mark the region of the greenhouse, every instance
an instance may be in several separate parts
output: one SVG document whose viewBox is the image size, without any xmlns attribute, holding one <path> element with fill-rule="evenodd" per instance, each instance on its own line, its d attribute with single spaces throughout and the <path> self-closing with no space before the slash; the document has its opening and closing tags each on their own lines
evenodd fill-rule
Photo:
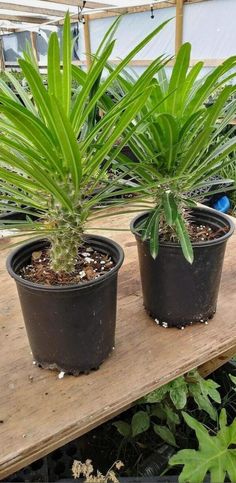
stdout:
<svg viewBox="0 0 236 483">
<path fill-rule="evenodd" d="M 76 480 L 88 483 L 236 483 L 236 94 L 236 4 L 234 0 L 37 0 L 0 0 L 0 270 L 1 277 L 0 307 L 0 482 L 71 482 Z"/>
</svg>

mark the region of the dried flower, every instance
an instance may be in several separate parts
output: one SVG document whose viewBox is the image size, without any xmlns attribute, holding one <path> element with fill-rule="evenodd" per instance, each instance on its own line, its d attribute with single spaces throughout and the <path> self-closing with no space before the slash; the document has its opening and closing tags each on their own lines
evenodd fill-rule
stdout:
<svg viewBox="0 0 236 483">
<path fill-rule="evenodd" d="M 85 478 L 84 483 L 106 483 L 110 482 L 115 483 L 120 483 L 113 469 L 114 468 L 119 470 L 124 466 L 123 462 L 119 460 L 115 461 L 115 462 L 107 472 L 105 476 L 100 472 L 98 470 L 96 475 L 92 474 L 94 470 L 91 460 L 87 459 L 84 464 L 80 461 L 74 460 L 72 467 L 72 473 L 74 478 L 80 478 L 81 475 Z"/>
</svg>

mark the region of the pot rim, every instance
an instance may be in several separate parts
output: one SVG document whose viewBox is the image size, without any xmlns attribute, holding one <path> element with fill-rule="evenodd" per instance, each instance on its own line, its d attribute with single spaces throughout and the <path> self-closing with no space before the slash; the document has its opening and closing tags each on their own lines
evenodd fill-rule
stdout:
<svg viewBox="0 0 236 483">
<path fill-rule="evenodd" d="M 222 236 L 218 238 L 212 240 L 208 240 L 195 242 L 191 242 L 191 245 L 195 248 L 199 248 L 207 246 L 220 244 L 227 240 L 233 233 L 235 229 L 235 225 L 231 218 L 227 215 L 212 208 L 204 207 L 197 207 L 192 209 L 192 211 L 211 215 L 215 218 L 219 218 L 224 219 L 230 230 Z M 135 225 L 139 219 L 145 215 L 149 214 L 149 211 L 144 211 L 146 212 L 139 213 L 135 218 L 131 220 L 130 227 L 131 231 L 136 237 L 141 238 L 141 237 L 136 228 Z M 159 244 L 160 246 L 169 247 L 177 247 L 181 248 L 180 243 L 174 242 L 160 241 Z M 145 240 L 149 242 L 149 239 Z"/>
<path fill-rule="evenodd" d="M 113 268 L 102 276 L 97 279 L 76 284 L 52 285 L 46 285 L 37 283 L 24 279 L 13 270 L 12 265 L 14 259 L 20 251 L 24 250 L 31 246 L 33 247 L 36 244 L 45 243 L 49 241 L 45 238 L 41 238 L 37 240 L 32 240 L 22 244 L 12 251 L 10 253 L 7 257 L 6 262 L 6 267 L 10 276 L 18 283 L 26 287 L 31 288 L 35 290 L 56 292 L 61 291 L 71 291 L 81 289 L 79 290 L 85 289 L 92 286 L 98 285 L 102 283 L 112 276 L 118 271 L 122 264 L 124 260 L 124 252 L 122 247 L 116 242 L 108 238 L 99 235 L 87 234 L 85 236 L 86 242 L 91 240 L 91 245 L 95 241 L 100 241 L 104 243 L 105 247 L 109 248 L 113 247 L 116 251 L 118 260 Z"/>
</svg>

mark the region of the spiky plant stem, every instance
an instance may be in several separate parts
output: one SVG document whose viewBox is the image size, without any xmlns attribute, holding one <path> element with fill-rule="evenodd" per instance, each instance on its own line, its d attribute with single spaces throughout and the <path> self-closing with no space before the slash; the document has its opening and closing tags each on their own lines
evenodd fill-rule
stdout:
<svg viewBox="0 0 236 483">
<path fill-rule="evenodd" d="M 63 272 L 70 273 L 74 271 L 79 247 L 80 247 L 83 242 L 82 240 L 83 236 L 83 225 L 79 214 L 71 214 L 61 210 L 54 215 L 55 219 L 50 223 L 54 225 L 54 233 L 50 236 L 51 246 L 50 252 L 51 264 L 51 268 L 58 273 Z"/>
</svg>

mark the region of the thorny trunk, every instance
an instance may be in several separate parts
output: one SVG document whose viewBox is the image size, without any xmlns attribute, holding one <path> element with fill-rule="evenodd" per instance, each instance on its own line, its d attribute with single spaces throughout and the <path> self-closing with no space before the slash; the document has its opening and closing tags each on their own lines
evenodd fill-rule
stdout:
<svg viewBox="0 0 236 483">
<path fill-rule="evenodd" d="M 50 251 L 51 261 L 51 267 L 56 273 L 65 272 L 70 273 L 74 271 L 79 246 L 83 243 L 82 239 L 83 231 L 83 225 L 80 216 L 69 213 L 65 213 L 64 211 L 60 211 L 51 223 L 54 225 L 55 232 L 50 235 L 51 247 Z"/>
</svg>

